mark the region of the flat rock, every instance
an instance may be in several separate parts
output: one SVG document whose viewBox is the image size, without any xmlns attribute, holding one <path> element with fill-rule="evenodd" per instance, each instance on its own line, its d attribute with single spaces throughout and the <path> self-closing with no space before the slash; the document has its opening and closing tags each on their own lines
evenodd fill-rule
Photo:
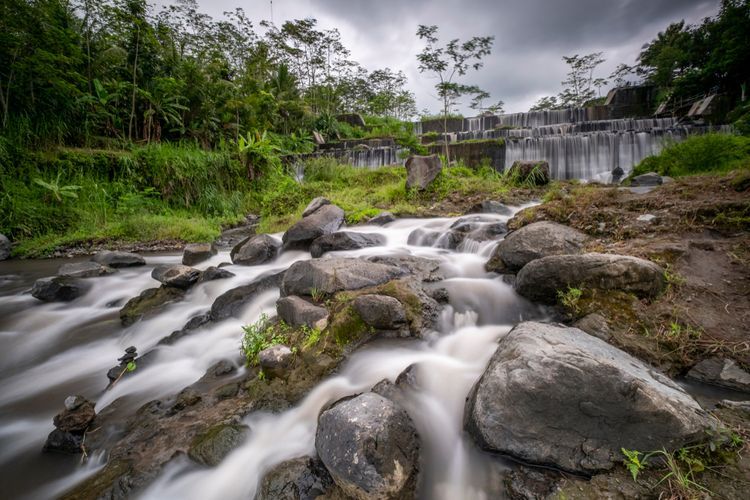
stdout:
<svg viewBox="0 0 750 500">
<path fill-rule="evenodd" d="M 546 221 L 542 221 L 527 225 L 509 234 L 497 244 L 486 266 L 487 270 L 501 273 L 517 271 L 533 260 L 552 255 L 573 254 L 582 253 L 584 245 L 589 241 L 589 237 L 579 231 L 563 225 Z"/>
<path fill-rule="evenodd" d="M 733 359 L 709 358 L 701 361 L 694 366 L 687 374 L 688 378 L 715 385 L 745 392 L 750 392 L 750 373 L 741 368 Z"/>
<path fill-rule="evenodd" d="M 234 264 L 245 265 L 259 265 L 273 260 L 278 254 L 281 244 L 278 240 L 267 234 L 259 234 L 247 238 L 236 245 L 231 251 L 230 255 Z"/>
<path fill-rule="evenodd" d="M 368 220 L 367 224 L 376 225 L 381 226 L 391 222 L 395 222 L 396 218 L 392 213 L 387 211 L 383 211 Z"/>
<path fill-rule="evenodd" d="M 516 289 L 521 295 L 531 300 L 551 304 L 556 303 L 558 290 L 566 291 L 570 286 L 584 289 L 617 290 L 633 294 L 640 298 L 653 298 L 662 292 L 666 285 L 663 268 L 649 261 L 635 257 L 609 254 L 590 253 L 579 255 L 555 255 L 533 260 L 523 267 L 517 276 Z"/>
<path fill-rule="evenodd" d="M 322 236 L 314 240 L 310 247 L 310 251 L 313 258 L 319 258 L 325 253 L 333 251 L 354 250 L 368 247 L 383 246 L 386 241 L 385 236 L 377 233 L 364 233 L 345 231 L 339 231 L 334 233 Z"/>
<path fill-rule="evenodd" d="M 335 485 L 332 478 L 319 459 L 308 457 L 299 457 L 281 463 L 273 467 L 264 477 L 257 493 L 256 500 L 300 500 L 331 499 Z"/>
<path fill-rule="evenodd" d="M 217 465 L 234 449 L 242 443 L 248 430 L 247 426 L 225 424 L 213 427 L 206 432 L 196 437 L 192 443 L 188 451 L 188 456 L 194 461 L 200 464 L 213 467 Z"/>
<path fill-rule="evenodd" d="M 145 259 L 141 256 L 135 253 L 116 251 L 103 251 L 96 254 L 92 257 L 92 261 L 115 268 L 140 266 L 146 264 Z"/>
<path fill-rule="evenodd" d="M 406 160 L 405 167 L 407 172 L 406 189 L 412 189 L 414 188 L 422 190 L 426 189 L 437 177 L 440 173 L 442 169 L 442 165 L 440 159 L 437 155 L 423 156 L 413 155 Z"/>
<path fill-rule="evenodd" d="M 69 277 L 60 276 L 56 277 L 38 279 L 34 284 L 31 291 L 31 295 L 36 298 L 45 302 L 50 302 L 63 301 L 61 302 L 71 301 L 85 294 L 90 287 L 90 285 L 78 279 Z"/>
<path fill-rule="evenodd" d="M 186 290 L 195 284 L 201 276 L 201 271 L 191 267 L 183 265 L 165 265 L 158 265 L 152 270 L 151 277 L 169 287 L 174 287 Z"/>
<path fill-rule="evenodd" d="M 314 240 L 322 236 L 336 232 L 341 227 L 344 222 L 344 211 L 336 205 L 329 204 L 321 207 L 311 214 L 296 223 L 285 232 L 282 238 L 284 249 L 307 249 Z"/>
<path fill-rule="evenodd" d="M 644 174 L 633 177 L 630 184 L 632 187 L 655 186 L 662 185 L 663 181 L 661 176 L 655 172 L 651 172 Z"/>
<path fill-rule="evenodd" d="M 312 214 L 320 208 L 326 205 L 330 205 L 332 203 L 327 198 L 321 197 L 316 197 L 310 202 L 302 213 L 302 217 L 306 217 Z"/>
<path fill-rule="evenodd" d="M 83 278 L 98 277 L 108 275 L 118 271 L 114 268 L 91 261 L 86 261 L 82 262 L 63 264 L 58 270 L 58 275 L 73 278 Z"/>
<path fill-rule="evenodd" d="M 315 440 L 317 453 L 336 484 L 348 495 L 357 499 L 381 499 L 410 498 L 414 496 L 413 488 L 418 469 L 419 443 L 415 427 L 407 413 L 395 403 L 374 393 L 368 393 L 340 401 L 320 415 Z"/>
<path fill-rule="evenodd" d="M 706 429 L 712 427 L 711 419 L 689 395 L 667 377 L 620 350 L 575 328 L 526 321 L 518 325 L 500 342 L 485 372 L 470 393 L 465 414 L 465 427 L 482 449 L 509 455 L 530 463 L 554 466 L 574 473 L 591 474 L 610 469 L 622 463 L 621 448 L 636 450 L 675 449 L 702 438 Z"/>
<path fill-rule="evenodd" d="M 407 321 L 406 313 L 402 304 L 396 299 L 390 296 L 373 294 L 365 294 L 357 297 L 353 302 L 353 306 L 364 322 L 375 329 L 388 330 L 396 330 L 405 326 Z"/>
<path fill-rule="evenodd" d="M 306 326 L 310 328 L 319 328 L 324 327 L 329 314 L 327 309 L 324 307 L 317 306 L 295 295 L 283 297 L 276 302 L 276 306 L 278 315 L 284 322 L 293 327 Z"/>
<path fill-rule="evenodd" d="M 213 256 L 217 254 L 217 249 L 213 243 L 195 243 L 186 245 L 183 252 L 182 263 L 183 265 L 190 266 L 194 265 L 209 259 Z"/>
<path fill-rule="evenodd" d="M 282 296 L 296 295 L 305 296 L 311 296 L 313 292 L 329 296 L 343 290 L 354 290 L 378 285 L 399 277 L 405 274 L 403 270 L 397 267 L 354 258 L 333 258 L 329 259 L 318 259 L 299 261 L 291 265 L 285 274 L 281 286 Z"/>
</svg>

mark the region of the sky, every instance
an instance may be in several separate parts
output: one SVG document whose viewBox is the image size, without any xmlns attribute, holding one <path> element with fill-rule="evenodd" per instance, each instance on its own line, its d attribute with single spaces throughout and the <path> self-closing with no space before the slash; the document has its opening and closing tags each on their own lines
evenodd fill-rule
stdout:
<svg viewBox="0 0 750 500">
<path fill-rule="evenodd" d="M 470 71 L 461 82 L 479 86 L 490 93 L 493 101 L 504 100 L 506 113 L 526 111 L 539 97 L 558 94 L 568 69 L 561 56 L 602 51 L 606 61 L 597 70 L 595 77 L 607 77 L 619 63 L 633 64 L 642 46 L 673 22 L 683 20 L 692 25 L 718 12 L 720 0 L 367 0 L 207 0 L 197 0 L 202 11 L 218 19 L 225 12 L 241 6 L 256 25 L 262 19 L 272 19 L 277 26 L 291 19 L 316 18 L 321 29 L 338 28 L 344 45 L 351 50 L 351 58 L 370 70 L 387 67 L 405 72 L 409 81 L 408 87 L 416 94 L 418 110 L 437 112 L 440 106 L 434 89 L 435 79 L 418 71 L 416 56 L 424 46 L 415 35 L 418 25 L 438 25 L 440 41 L 490 35 L 495 37 L 492 54 L 485 58 L 483 68 L 476 72 Z M 466 98 L 460 110 L 467 116 L 472 114 Z M 170 0 L 158 0 L 156 4 L 168 4 Z"/>
</svg>

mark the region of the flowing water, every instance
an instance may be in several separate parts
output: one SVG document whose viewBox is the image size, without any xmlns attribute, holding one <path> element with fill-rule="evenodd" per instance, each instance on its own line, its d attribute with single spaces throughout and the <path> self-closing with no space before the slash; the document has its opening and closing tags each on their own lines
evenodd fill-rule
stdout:
<svg viewBox="0 0 750 500">
<path fill-rule="evenodd" d="M 180 254 L 146 255 L 147 266 L 122 270 L 110 276 L 89 279 L 93 286 L 85 295 L 69 303 L 41 303 L 27 293 L 36 278 L 54 275 L 62 260 L 0 262 L 0 464 L 3 498 L 50 498 L 66 490 L 101 468 L 108 458 L 104 452 L 93 456 L 81 466 L 77 457 L 41 453 L 41 448 L 67 395 L 80 394 L 95 402 L 97 413 L 118 398 L 126 402 L 119 411 L 132 413 L 145 402 L 175 394 L 201 377 L 217 360 L 232 359 L 240 366 L 239 349 L 241 326 L 256 321 L 262 313 L 273 314 L 279 290 L 273 289 L 257 295 L 236 318 L 209 324 L 171 345 L 156 345 L 161 338 L 182 327 L 188 319 L 209 309 L 214 299 L 229 289 L 250 283 L 268 272 L 283 270 L 297 260 L 311 258 L 306 251 L 283 252 L 273 263 L 254 267 L 229 266 L 235 277 L 195 285 L 183 301 L 170 305 L 164 313 L 123 328 L 117 312 L 127 299 L 159 284 L 149 276 L 154 264 L 180 263 Z M 483 269 L 495 242 L 464 241 L 456 252 L 437 247 L 407 245 L 408 235 L 418 228 L 446 232 L 456 219 L 399 220 L 384 227 L 360 226 L 349 230 L 382 233 L 386 238 L 386 246 L 327 255 L 364 257 L 376 255 L 407 254 L 438 259 L 447 278 L 442 284 L 450 296 L 436 328 L 420 340 L 373 342 L 350 357 L 335 375 L 319 384 L 296 407 L 280 414 L 251 413 L 245 420 L 251 430 L 248 439 L 216 468 L 200 468 L 186 460 L 173 460 L 141 497 L 146 498 L 216 499 L 252 498 L 264 471 L 283 460 L 314 453 L 315 425 L 321 408 L 342 397 L 368 390 L 383 378 L 394 380 L 405 368 L 416 363 L 418 388 L 410 391 L 405 404 L 419 431 L 422 449 L 421 496 L 425 498 L 486 498 L 504 464 L 476 450 L 462 432 L 464 398 L 487 364 L 498 339 L 520 320 L 544 317 L 544 311 L 520 298 L 509 285 Z M 129 344 L 137 346 L 140 355 L 154 351 L 153 360 L 106 391 L 106 372 Z M 195 267 L 202 268 L 231 261 L 226 251 Z M 508 216 L 482 215 L 488 225 L 506 221 Z"/>
</svg>

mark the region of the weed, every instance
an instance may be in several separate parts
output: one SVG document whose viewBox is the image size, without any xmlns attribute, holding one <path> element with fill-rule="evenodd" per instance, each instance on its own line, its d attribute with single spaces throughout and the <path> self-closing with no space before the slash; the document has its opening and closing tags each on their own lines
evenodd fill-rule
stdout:
<svg viewBox="0 0 750 500">
<path fill-rule="evenodd" d="M 580 307 L 579 303 L 583 295 L 583 289 L 569 286 L 566 291 L 560 290 L 557 291 L 557 296 L 560 303 L 567 309 L 577 315 L 580 311 Z"/>
<path fill-rule="evenodd" d="M 281 322 L 277 325 L 271 324 L 267 315 L 264 312 L 255 323 L 243 327 L 244 332 L 241 343 L 241 351 L 245 358 L 248 365 L 253 366 L 257 365 L 258 361 L 258 354 L 265 349 L 276 345 L 283 344 L 288 342 L 288 327 L 285 323 Z"/>
<path fill-rule="evenodd" d="M 637 481 L 637 477 L 640 472 L 645 466 L 645 460 L 641 460 L 640 457 L 642 453 L 636 450 L 628 450 L 624 448 L 620 448 L 622 452 L 625 457 L 624 464 L 631 473 L 634 481 Z"/>
</svg>

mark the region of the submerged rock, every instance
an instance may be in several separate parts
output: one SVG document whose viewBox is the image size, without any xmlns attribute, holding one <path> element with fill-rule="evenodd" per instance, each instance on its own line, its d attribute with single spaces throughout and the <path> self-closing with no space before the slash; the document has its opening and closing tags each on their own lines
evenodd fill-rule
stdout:
<svg viewBox="0 0 750 500">
<path fill-rule="evenodd" d="M 31 291 L 31 295 L 36 298 L 45 302 L 66 301 L 71 301 L 85 294 L 91 286 L 80 280 L 74 278 L 59 276 L 60 277 L 44 278 L 40 279 L 35 282 Z"/>
<path fill-rule="evenodd" d="M 274 259 L 278 254 L 281 244 L 278 240 L 267 234 L 259 234 L 245 239 L 236 245 L 231 251 L 230 256 L 234 264 L 251 266 L 265 263 Z"/>
<path fill-rule="evenodd" d="M 84 262 L 71 263 L 63 264 L 58 270 L 58 275 L 61 276 L 75 278 L 83 278 L 98 277 L 108 275 L 118 271 L 114 268 L 91 261 L 86 261 Z"/>
<path fill-rule="evenodd" d="M 358 499 L 387 499 L 412 497 L 418 468 L 419 443 L 415 427 L 407 413 L 393 402 L 375 393 L 367 393 L 356 397 L 340 401 L 320 415 L 315 440 L 315 444 L 318 455 L 336 483 L 346 494 Z"/>
<path fill-rule="evenodd" d="M 303 218 L 313 214 L 315 212 L 322 207 L 326 205 L 330 205 L 332 203 L 327 198 L 321 197 L 316 197 L 309 203 L 303 212 L 302 215 Z"/>
<path fill-rule="evenodd" d="M 545 221 L 541 221 L 527 225 L 509 234 L 497 244 L 486 266 L 487 271 L 501 272 L 516 272 L 533 260 L 552 255 L 573 254 L 582 253 L 584 246 L 590 238 L 579 231 L 557 223 Z"/>
<path fill-rule="evenodd" d="M 217 425 L 194 439 L 188 451 L 188 456 L 194 461 L 200 464 L 212 467 L 217 465 L 234 449 L 241 444 L 245 437 L 248 430 L 247 426 L 225 424 L 227 425 Z"/>
<path fill-rule="evenodd" d="M 300 457 L 285 461 L 275 466 L 264 476 L 255 500 L 304 500 L 327 499 L 332 498 L 333 491 L 336 487 L 329 473 L 319 459 L 308 457 Z"/>
<path fill-rule="evenodd" d="M 745 392 L 750 392 L 750 373 L 744 370 L 732 359 L 709 358 L 703 360 L 698 363 L 687 373 L 687 377 L 692 379 L 711 384 Z"/>
<path fill-rule="evenodd" d="M 119 315 L 123 326 L 128 326 L 143 318 L 152 316 L 160 312 L 168 305 L 183 299 L 185 295 L 185 291 L 179 288 L 163 286 L 158 288 L 152 288 L 145 290 L 138 296 L 130 299 L 120 310 Z"/>
<path fill-rule="evenodd" d="M 691 397 L 670 379 L 629 355 L 578 329 L 526 321 L 518 325 L 501 341 L 486 370 L 469 395 L 465 415 L 466 428 L 482 449 L 506 454 L 531 463 L 555 466 L 571 472 L 590 474 L 609 469 L 622 461 L 621 448 L 639 450 L 674 449 L 701 438 L 711 425 L 710 418 Z"/>
<path fill-rule="evenodd" d="M 333 258 L 329 259 L 318 259 L 295 262 L 285 273 L 281 286 L 282 296 L 294 295 L 311 296 L 313 292 L 324 295 L 331 295 L 340 291 L 357 289 L 379 285 L 405 274 L 403 270 L 397 267 L 354 258 Z"/>
<path fill-rule="evenodd" d="M 573 287 L 584 289 L 617 290 L 633 294 L 640 298 L 653 298 L 660 294 L 666 286 L 663 269 L 650 261 L 634 257 L 608 254 L 590 253 L 581 255 L 555 255 L 534 260 L 523 267 L 517 276 L 516 287 L 518 293 L 531 300 L 551 304 L 556 302 L 558 291 Z"/>
<path fill-rule="evenodd" d="M 145 259 L 139 255 L 134 253 L 117 251 L 103 251 L 94 255 L 91 259 L 95 262 L 115 268 L 139 266 L 146 264 Z"/>
<path fill-rule="evenodd" d="M 197 282 L 201 276 L 201 271 L 185 265 L 159 265 L 152 270 L 151 277 L 166 286 L 179 288 L 185 290 L 189 288 Z"/>
<path fill-rule="evenodd" d="M 336 205 L 329 204 L 321 207 L 289 228 L 284 234 L 282 240 L 285 249 L 307 249 L 314 240 L 322 236 L 336 232 L 344 224 L 344 211 Z"/>
<path fill-rule="evenodd" d="M 406 161 L 405 166 L 407 173 L 406 188 L 410 189 L 414 188 L 422 190 L 426 189 L 437 177 L 440 173 L 442 169 L 442 165 L 440 159 L 437 155 L 425 156 L 412 155 Z"/>
<path fill-rule="evenodd" d="M 277 313 L 279 317 L 289 325 L 293 327 L 306 326 L 312 328 L 322 328 L 329 314 L 327 309 L 323 307 L 317 306 L 295 295 L 281 298 L 276 302 Z"/>
<path fill-rule="evenodd" d="M 341 231 L 322 236 L 314 240 L 310 247 L 310 251 L 313 258 L 319 258 L 324 254 L 332 251 L 353 250 L 384 245 L 386 240 L 383 235 L 376 233 L 362 233 L 346 231 Z"/>
<path fill-rule="evenodd" d="M 512 215 L 513 211 L 511 208 L 504 204 L 497 201 L 491 200 L 486 200 L 476 205 L 472 209 L 473 212 L 490 213 L 509 216 Z"/>
<path fill-rule="evenodd" d="M 183 265 L 190 266 L 197 264 L 206 260 L 217 254 L 217 249 L 213 243 L 195 243 L 186 245 L 183 252 L 182 263 Z"/>
</svg>

